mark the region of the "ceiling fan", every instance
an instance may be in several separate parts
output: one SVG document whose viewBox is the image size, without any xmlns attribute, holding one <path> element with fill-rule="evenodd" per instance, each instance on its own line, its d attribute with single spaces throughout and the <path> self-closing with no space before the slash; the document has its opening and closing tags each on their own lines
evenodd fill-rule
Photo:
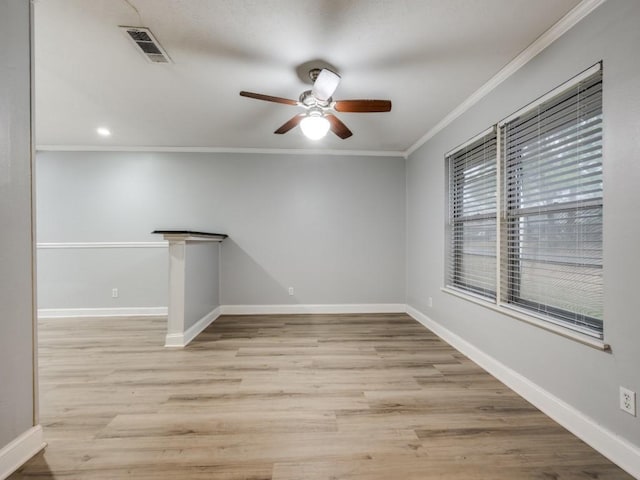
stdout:
<svg viewBox="0 0 640 480">
<path fill-rule="evenodd" d="M 316 140 L 325 136 L 329 130 L 342 139 L 352 136 L 352 132 L 333 112 L 365 113 L 376 112 L 389 112 L 391 108 L 391 101 L 366 99 L 352 100 L 333 100 L 332 96 L 338 87 L 341 77 L 336 73 L 328 69 L 315 68 L 309 71 L 309 75 L 313 83 L 313 88 L 302 93 L 297 101 L 289 99 L 245 91 L 240 92 L 240 96 L 289 105 L 303 107 L 305 111 L 296 115 L 279 127 L 274 134 L 284 134 L 299 125 L 304 135 L 311 139 Z"/>
</svg>

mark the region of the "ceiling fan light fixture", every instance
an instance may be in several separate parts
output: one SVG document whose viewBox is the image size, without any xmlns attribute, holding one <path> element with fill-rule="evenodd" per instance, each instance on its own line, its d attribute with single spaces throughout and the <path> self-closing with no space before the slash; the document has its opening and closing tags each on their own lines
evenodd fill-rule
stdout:
<svg viewBox="0 0 640 480">
<path fill-rule="evenodd" d="M 342 140 L 352 137 L 353 133 L 333 112 L 369 113 L 380 112 L 387 112 L 391 110 L 391 101 L 387 100 L 364 99 L 348 100 L 333 100 L 333 95 L 340 82 L 340 76 L 331 70 L 314 68 L 308 73 L 313 83 L 313 89 L 304 91 L 300 96 L 298 101 L 279 97 L 245 91 L 240 91 L 240 96 L 266 101 L 300 107 L 305 110 L 291 118 L 273 132 L 281 136 L 298 126 L 306 137 L 312 140 L 318 140 L 326 136 L 329 130 Z"/>
<path fill-rule="evenodd" d="M 321 112 L 315 111 L 311 111 L 300 121 L 300 127 L 304 135 L 311 140 L 318 140 L 326 136 L 330 128 L 330 122 Z"/>
</svg>

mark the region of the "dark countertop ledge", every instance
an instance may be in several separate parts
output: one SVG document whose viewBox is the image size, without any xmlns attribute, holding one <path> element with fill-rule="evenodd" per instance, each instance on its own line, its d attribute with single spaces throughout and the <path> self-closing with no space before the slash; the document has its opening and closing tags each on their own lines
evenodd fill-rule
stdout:
<svg viewBox="0 0 640 480">
<path fill-rule="evenodd" d="M 156 230 L 152 232 L 152 234 L 175 235 L 186 235 L 198 237 L 214 238 L 219 239 L 223 239 L 228 238 L 228 235 L 224 234 L 208 232 L 204 232 L 187 230 Z"/>
</svg>

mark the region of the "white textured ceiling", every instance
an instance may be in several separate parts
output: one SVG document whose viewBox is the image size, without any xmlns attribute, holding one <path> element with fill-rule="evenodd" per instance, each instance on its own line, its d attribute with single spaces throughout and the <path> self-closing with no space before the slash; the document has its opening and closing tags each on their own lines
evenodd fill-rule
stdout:
<svg viewBox="0 0 640 480">
<path fill-rule="evenodd" d="M 579 0 L 131 0 L 35 0 L 36 143 L 42 146 L 167 147 L 405 151 L 579 2 Z M 298 108 L 239 97 L 240 89 L 295 99 L 308 87 L 297 73 L 298 66 L 318 58 L 335 66 L 343 77 L 335 99 L 368 98 L 390 99 L 394 104 L 391 113 L 337 114 L 355 134 L 345 141 L 331 135 L 317 142 L 306 139 L 297 128 L 283 136 L 271 133 L 298 112 Z M 148 26 L 175 63 L 167 65 L 148 63 L 117 26 Z M 95 128 L 106 125 L 113 132 L 110 138 L 97 137 Z"/>
</svg>

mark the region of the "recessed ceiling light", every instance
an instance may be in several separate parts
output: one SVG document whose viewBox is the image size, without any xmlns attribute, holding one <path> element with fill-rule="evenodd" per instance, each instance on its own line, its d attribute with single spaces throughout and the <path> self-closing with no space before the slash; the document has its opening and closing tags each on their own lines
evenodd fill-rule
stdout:
<svg viewBox="0 0 640 480">
<path fill-rule="evenodd" d="M 107 137 L 111 135 L 111 133 L 109 129 L 104 127 L 100 127 L 96 129 L 97 132 L 100 136 Z"/>
</svg>

